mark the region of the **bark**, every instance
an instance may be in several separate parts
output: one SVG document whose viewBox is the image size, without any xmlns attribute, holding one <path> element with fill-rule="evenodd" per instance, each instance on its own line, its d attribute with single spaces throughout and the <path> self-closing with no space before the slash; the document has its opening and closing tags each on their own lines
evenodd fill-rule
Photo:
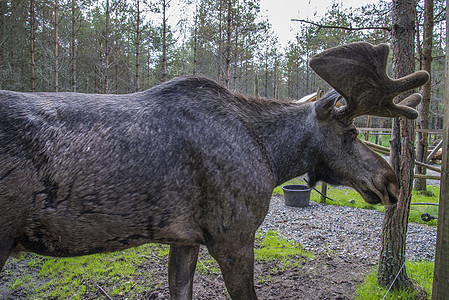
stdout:
<svg viewBox="0 0 449 300">
<path fill-rule="evenodd" d="M 140 11 L 139 0 L 137 0 L 137 16 L 136 35 L 136 71 L 135 77 L 136 75 L 136 91 L 140 91 L 140 64 L 139 60 L 140 54 Z"/>
<path fill-rule="evenodd" d="M 229 88 L 230 78 L 230 74 L 231 52 L 231 45 L 232 29 L 231 25 L 232 21 L 232 0 L 228 0 L 227 3 L 228 3 L 227 10 L 227 17 L 226 36 L 227 34 L 225 53 L 226 54 L 225 59 L 225 84 L 227 88 Z"/>
<path fill-rule="evenodd" d="M 273 97 L 274 99 L 278 99 L 279 96 L 278 91 L 278 87 L 277 72 L 278 62 L 276 56 L 275 59 L 274 66 L 273 83 Z"/>
<path fill-rule="evenodd" d="M 166 13 L 167 5 L 166 0 L 163 0 L 162 3 L 163 23 L 163 30 L 162 35 L 163 33 L 162 40 L 163 38 L 162 45 L 163 49 L 162 64 L 162 80 L 163 82 L 167 81 L 167 39 L 166 41 L 167 27 L 166 29 L 167 23 Z"/>
<path fill-rule="evenodd" d="M 219 20 L 218 28 L 218 41 L 217 60 L 217 81 L 220 82 L 221 78 L 221 67 L 222 49 L 222 45 L 223 33 L 222 26 L 223 4 L 223 0 L 219 0 L 218 2 L 219 8 L 218 22 Z"/>
<path fill-rule="evenodd" d="M 265 54 L 265 60 L 264 64 L 265 72 L 265 86 L 264 97 L 268 97 L 268 54 L 268 45 Z"/>
<path fill-rule="evenodd" d="M 233 90 L 235 91 L 237 90 L 237 86 L 238 68 L 238 56 L 239 52 L 238 49 L 239 43 L 238 45 L 239 39 L 239 30 L 238 26 L 239 22 L 237 21 L 235 21 L 235 32 L 234 51 L 234 62 L 233 73 L 234 71 L 233 78 Z M 236 6 L 237 8 L 238 6 L 238 0 Z"/>
<path fill-rule="evenodd" d="M 54 53 L 55 57 L 54 76 L 54 84 L 55 92 L 59 92 L 59 19 L 58 15 L 59 11 L 59 7 L 58 0 L 55 0 L 54 13 L 55 28 L 54 29 Z"/>
<path fill-rule="evenodd" d="M 105 71 L 104 78 L 104 88 L 103 93 L 108 93 L 109 89 L 109 58 L 110 54 L 109 43 L 110 19 L 110 9 L 109 0 L 107 0 L 106 3 L 106 14 L 105 35 L 105 58 L 104 67 Z"/>
<path fill-rule="evenodd" d="M 118 64 L 115 64 L 115 93 L 118 94 L 119 92 L 119 85 Z"/>
<path fill-rule="evenodd" d="M 71 88 L 72 92 L 76 92 L 76 4 L 76 0 L 72 0 L 71 4 L 72 16 L 71 15 L 72 20 L 71 37 Z"/>
<path fill-rule="evenodd" d="M 4 62 L 3 60 L 4 58 L 3 49 L 5 41 L 5 37 L 4 26 L 5 22 L 4 17 L 6 13 L 6 4 L 4 1 L 0 1 L 0 90 L 3 89 L 3 66 Z"/>
<path fill-rule="evenodd" d="M 195 75 L 196 75 L 197 65 L 197 51 L 198 33 L 198 7 L 196 7 L 196 11 L 194 25 L 194 30 L 193 51 L 193 67 L 192 74 Z"/>
<path fill-rule="evenodd" d="M 445 110 L 444 115 L 443 138 L 443 154 L 441 180 L 441 184 L 439 206 L 438 225 L 434 274 L 432 298 L 434 300 L 441 300 L 446 299 L 449 294 L 449 209 L 449 93 L 446 92 L 444 106 Z M 445 88 L 447 92 L 449 88 L 449 57 L 446 56 L 446 73 Z M 449 33 L 449 10 L 446 10 L 446 37 Z M 446 54 L 449 50 L 449 44 L 446 40 Z M 449 4 L 448 0 L 445 5 Z"/>
<path fill-rule="evenodd" d="M 257 74 L 255 75 L 254 86 L 254 96 L 258 98 L 260 97 L 259 90 L 259 79 Z"/>
<path fill-rule="evenodd" d="M 30 0 L 30 65 L 31 71 L 30 69 L 31 83 L 31 92 L 35 92 L 36 88 L 35 57 L 35 44 L 34 46 L 35 40 L 35 11 L 34 0 Z"/>
<path fill-rule="evenodd" d="M 431 74 L 433 38 L 433 0 L 425 0 L 424 15 L 424 31 L 422 55 L 422 69 Z M 428 129 L 429 122 L 428 121 L 429 110 L 431 98 L 431 79 L 423 86 L 422 93 L 423 99 L 418 108 L 419 112 L 419 116 L 417 122 L 417 128 L 424 130 Z M 416 160 L 424 163 L 427 155 L 428 141 L 428 134 L 425 132 L 417 132 L 417 139 Z M 421 191 L 426 191 L 426 179 L 415 179 L 414 190 Z M 416 165 L 416 174 L 426 174 L 426 168 Z"/>
<path fill-rule="evenodd" d="M 3 1 L 0 1 L 0 90 L 4 89 L 3 88 L 3 46 L 5 43 L 5 35 L 4 31 L 5 25 L 5 18 L 4 20 L 5 13 L 5 9 Z"/>
<path fill-rule="evenodd" d="M 379 259 L 378 283 L 383 286 L 388 286 L 393 283 L 393 289 L 414 288 L 407 274 L 405 266 L 405 246 L 413 178 L 414 152 L 414 122 L 403 118 L 394 120 L 391 148 L 391 161 L 399 181 L 399 188 L 398 205 L 386 207 L 385 215 L 382 230 L 382 248 Z M 392 39 L 393 61 L 393 77 L 398 78 L 414 72 L 414 36 L 416 13 L 416 2 L 406 0 L 393 0 L 392 15 Z M 395 99 L 397 103 L 407 95 L 401 95 Z"/>
</svg>

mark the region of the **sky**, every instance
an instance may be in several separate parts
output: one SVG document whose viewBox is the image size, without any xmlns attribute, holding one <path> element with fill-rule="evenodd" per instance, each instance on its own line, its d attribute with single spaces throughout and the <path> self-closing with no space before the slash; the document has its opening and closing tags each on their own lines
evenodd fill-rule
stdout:
<svg viewBox="0 0 449 300">
<path fill-rule="evenodd" d="M 261 14 L 267 16 L 273 27 L 273 31 L 277 34 L 282 45 L 287 45 L 288 41 L 293 39 L 295 34 L 299 28 L 299 22 L 295 22 L 291 21 L 292 18 L 313 20 L 315 12 L 317 16 L 323 16 L 333 2 L 341 2 L 345 8 L 358 8 L 370 3 L 379 3 L 379 0 L 340 0 L 336 1 L 324 0 L 260 0 Z"/>
</svg>

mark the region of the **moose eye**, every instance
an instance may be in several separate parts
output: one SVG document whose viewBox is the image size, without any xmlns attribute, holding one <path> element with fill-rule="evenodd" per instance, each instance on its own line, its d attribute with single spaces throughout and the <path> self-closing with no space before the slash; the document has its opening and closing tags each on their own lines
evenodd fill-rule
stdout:
<svg viewBox="0 0 449 300">
<path fill-rule="evenodd" d="M 360 132 L 356 129 L 352 129 L 351 131 L 350 129 L 350 134 L 353 139 L 355 140 L 357 137 L 359 133 Z"/>
<path fill-rule="evenodd" d="M 359 133 L 357 129 L 351 129 L 347 131 L 345 135 L 345 143 L 353 142 L 357 137 Z"/>
</svg>

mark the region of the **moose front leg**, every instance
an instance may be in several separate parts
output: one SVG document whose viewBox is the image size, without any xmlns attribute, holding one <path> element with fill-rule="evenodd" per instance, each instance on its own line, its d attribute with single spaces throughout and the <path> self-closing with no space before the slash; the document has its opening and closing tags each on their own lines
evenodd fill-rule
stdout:
<svg viewBox="0 0 449 300">
<path fill-rule="evenodd" d="M 181 246 L 171 245 L 170 248 L 168 270 L 170 298 L 178 300 L 188 300 L 192 299 L 192 293 L 193 279 L 197 262 L 199 249 L 199 245 L 189 246 Z"/>
<path fill-rule="evenodd" d="M 237 241 L 233 240 L 214 243 L 214 245 L 207 245 L 210 253 L 219 264 L 227 289 L 232 299 L 252 300 L 257 299 L 254 287 L 254 235 L 250 240 L 245 242 Z"/>
<path fill-rule="evenodd" d="M 16 244 L 14 240 L 10 237 L 2 237 L 4 238 L 0 238 L 0 273 L 8 258 Z"/>
</svg>

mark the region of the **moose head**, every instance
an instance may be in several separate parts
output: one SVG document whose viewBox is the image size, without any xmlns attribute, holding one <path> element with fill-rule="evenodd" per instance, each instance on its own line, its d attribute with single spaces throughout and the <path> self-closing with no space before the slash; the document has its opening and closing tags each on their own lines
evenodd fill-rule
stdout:
<svg viewBox="0 0 449 300">
<path fill-rule="evenodd" d="M 421 100 L 421 95 L 417 93 L 410 95 L 398 104 L 394 104 L 394 99 L 397 95 L 423 85 L 430 78 L 426 71 L 419 71 L 399 79 L 391 79 L 386 72 L 389 47 L 384 44 L 376 46 L 363 42 L 359 42 L 329 49 L 313 57 L 310 61 L 311 68 L 330 85 L 335 88 L 315 104 L 316 119 L 321 128 L 318 132 L 322 135 L 322 140 L 327 141 L 326 146 L 319 149 L 321 159 L 309 173 L 309 184 L 314 185 L 319 179 L 329 183 L 350 186 L 357 190 L 368 203 L 375 204 L 381 202 L 386 205 L 397 203 L 398 182 L 395 173 L 386 161 L 367 147 L 364 143 L 357 138 L 358 132 L 352 122 L 355 117 L 363 115 L 370 115 L 386 117 L 403 117 L 414 119 L 419 115 L 414 108 Z M 338 108 L 335 107 L 336 102 L 343 97 L 347 105 Z"/>
</svg>

